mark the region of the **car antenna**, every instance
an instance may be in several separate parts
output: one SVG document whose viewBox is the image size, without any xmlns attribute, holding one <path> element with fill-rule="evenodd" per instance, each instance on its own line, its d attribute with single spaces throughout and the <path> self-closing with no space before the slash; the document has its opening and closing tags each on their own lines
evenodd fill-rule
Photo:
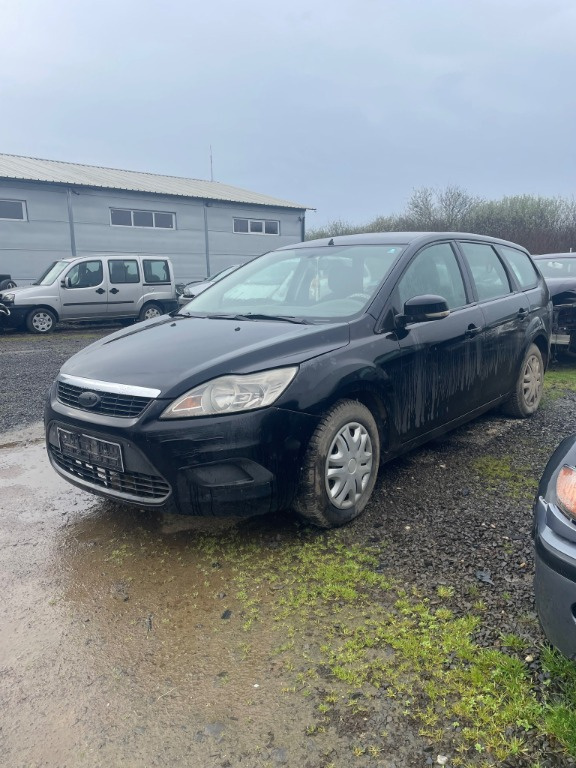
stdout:
<svg viewBox="0 0 576 768">
<path fill-rule="evenodd" d="M 334 240 L 335 239 L 331 238 L 328 243 L 328 246 L 333 246 L 334 244 Z"/>
</svg>

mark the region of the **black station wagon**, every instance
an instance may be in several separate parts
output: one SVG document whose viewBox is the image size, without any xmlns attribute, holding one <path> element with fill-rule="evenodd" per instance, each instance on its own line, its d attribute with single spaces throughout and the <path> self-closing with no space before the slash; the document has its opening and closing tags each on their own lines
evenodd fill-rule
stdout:
<svg viewBox="0 0 576 768">
<path fill-rule="evenodd" d="M 372 494 L 380 464 L 499 405 L 514 417 L 527 417 L 538 409 L 549 352 L 551 308 L 547 286 L 526 250 L 513 243 L 470 234 L 390 232 L 309 241 L 270 252 L 237 269 L 179 311 L 112 334 L 67 360 L 51 390 L 45 413 L 48 455 L 55 470 L 70 482 L 96 494 L 143 507 L 195 515 L 251 515 L 291 508 L 319 527 L 344 525 L 361 513 Z"/>
</svg>

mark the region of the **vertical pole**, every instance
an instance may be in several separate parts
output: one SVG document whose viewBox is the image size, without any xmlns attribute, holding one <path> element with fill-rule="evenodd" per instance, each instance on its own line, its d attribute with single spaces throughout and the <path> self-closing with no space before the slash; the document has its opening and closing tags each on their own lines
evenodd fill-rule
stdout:
<svg viewBox="0 0 576 768">
<path fill-rule="evenodd" d="M 206 271 L 206 276 L 209 277 L 210 275 L 210 265 L 209 242 L 208 217 L 208 205 L 205 201 L 204 208 L 204 222 L 205 244 Z"/>
<path fill-rule="evenodd" d="M 302 214 L 300 218 L 301 226 L 301 241 L 304 242 L 305 240 L 305 214 Z"/>
<path fill-rule="evenodd" d="M 77 255 L 76 250 L 75 234 L 74 225 L 73 209 L 72 204 L 72 192 L 69 187 L 67 190 L 67 203 L 69 223 L 70 237 L 70 243 L 71 253 L 74 258 Z"/>
</svg>

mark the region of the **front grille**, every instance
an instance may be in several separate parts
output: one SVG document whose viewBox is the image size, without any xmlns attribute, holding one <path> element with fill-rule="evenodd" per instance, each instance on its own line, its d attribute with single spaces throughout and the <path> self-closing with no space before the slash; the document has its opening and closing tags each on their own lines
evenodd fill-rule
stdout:
<svg viewBox="0 0 576 768">
<path fill-rule="evenodd" d="M 162 477 L 138 473 L 120 472 L 105 468 L 63 455 L 61 451 L 51 444 L 49 448 L 51 456 L 57 465 L 67 473 L 79 479 L 112 492 L 120 493 L 146 501 L 153 501 L 158 502 L 164 500 L 170 494 L 170 486 Z"/>
<path fill-rule="evenodd" d="M 89 390 L 97 393 L 101 399 L 99 404 L 92 408 L 84 408 L 77 400 L 83 392 L 88 391 L 88 387 L 81 387 L 58 381 L 57 397 L 59 401 L 71 407 L 95 413 L 125 418 L 134 418 L 140 415 L 152 400 L 152 398 L 108 392 L 97 389 L 89 388 Z"/>
</svg>

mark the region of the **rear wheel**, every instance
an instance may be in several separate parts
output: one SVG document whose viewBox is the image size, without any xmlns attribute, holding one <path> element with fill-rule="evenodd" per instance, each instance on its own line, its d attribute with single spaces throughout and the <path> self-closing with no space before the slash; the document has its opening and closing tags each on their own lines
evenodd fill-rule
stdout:
<svg viewBox="0 0 576 768">
<path fill-rule="evenodd" d="M 141 321 L 148 320 L 161 316 L 163 314 L 162 310 L 158 304 L 150 302 L 145 304 L 140 311 L 138 319 Z"/>
<path fill-rule="evenodd" d="M 537 411 L 542 397 L 544 368 L 541 352 L 536 345 L 531 344 L 524 358 L 519 372 L 514 391 L 501 408 L 505 414 L 519 418 L 526 418 Z"/>
<path fill-rule="evenodd" d="M 299 487 L 294 505 L 295 511 L 306 520 L 322 528 L 338 527 L 356 518 L 364 509 L 372 493 L 377 476 L 380 454 L 380 441 L 377 425 L 369 409 L 357 401 L 343 400 L 334 405 L 325 415 L 311 438 L 306 454 Z"/>
<path fill-rule="evenodd" d="M 26 327 L 31 333 L 44 334 L 52 332 L 56 323 L 56 317 L 53 312 L 46 308 L 37 308 L 39 309 L 34 309 L 26 316 Z"/>
<path fill-rule="evenodd" d="M 0 282 L 0 290 L 12 289 L 17 287 L 16 283 L 11 279 L 5 279 L 1 281 Z"/>
</svg>

